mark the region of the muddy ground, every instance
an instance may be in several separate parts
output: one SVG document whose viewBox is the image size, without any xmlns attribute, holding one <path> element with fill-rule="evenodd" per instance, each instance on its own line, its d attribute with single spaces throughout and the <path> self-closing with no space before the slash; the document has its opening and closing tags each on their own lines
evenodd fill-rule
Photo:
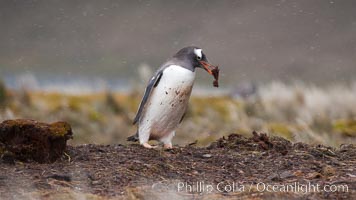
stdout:
<svg viewBox="0 0 356 200">
<path fill-rule="evenodd" d="M 184 147 L 176 147 L 172 150 L 154 149 L 145 149 L 138 145 L 94 145 L 68 146 L 65 155 L 55 162 L 50 164 L 39 164 L 35 162 L 24 162 L 2 159 L 0 163 L 0 199 L 112 199 L 186 199 L 215 199 L 220 198 L 233 199 L 237 197 L 249 199 L 273 199 L 277 198 L 306 199 L 356 199 L 356 145 L 343 145 L 339 148 L 335 149 L 319 145 L 313 146 L 302 143 L 293 144 L 284 139 L 256 133 L 249 138 L 234 134 L 226 138 L 222 138 L 206 148 L 196 147 L 192 144 Z"/>
</svg>

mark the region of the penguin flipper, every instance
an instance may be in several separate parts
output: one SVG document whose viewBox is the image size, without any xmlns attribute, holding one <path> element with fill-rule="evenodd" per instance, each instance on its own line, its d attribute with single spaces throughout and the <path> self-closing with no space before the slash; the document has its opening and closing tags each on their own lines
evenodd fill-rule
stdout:
<svg viewBox="0 0 356 200">
<path fill-rule="evenodd" d="M 133 124 L 136 124 L 141 116 L 146 103 L 150 96 L 150 95 L 155 87 L 157 86 L 163 74 L 163 70 L 159 70 L 156 74 L 156 75 L 152 77 L 147 86 L 145 90 L 145 92 L 140 104 L 140 105 L 135 118 L 134 119 Z"/>
<path fill-rule="evenodd" d="M 135 132 L 137 133 L 127 138 L 127 141 L 135 142 L 139 141 L 139 139 L 138 132 Z"/>
<path fill-rule="evenodd" d="M 179 122 L 179 124 L 182 122 L 186 115 L 186 111 L 182 116 Z"/>
</svg>

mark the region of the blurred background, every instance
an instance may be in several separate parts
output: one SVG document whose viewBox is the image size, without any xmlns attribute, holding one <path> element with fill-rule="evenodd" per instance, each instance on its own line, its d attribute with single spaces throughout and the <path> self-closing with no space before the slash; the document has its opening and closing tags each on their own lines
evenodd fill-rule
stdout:
<svg viewBox="0 0 356 200">
<path fill-rule="evenodd" d="M 211 1 L 207 0 L 185 1 L 40 1 L 36 0 L 22 1 L 0 1 L 0 120 L 15 118 L 29 118 L 48 122 L 62 120 L 69 121 L 72 125 L 76 136 L 72 144 L 93 143 L 123 143 L 127 136 L 136 132 L 131 124 L 147 81 L 154 71 L 167 59 L 184 46 L 196 45 L 201 47 L 211 62 L 221 67 L 220 88 L 212 88 L 212 77 L 203 71 L 199 71 L 188 115 L 179 130 L 174 142 L 180 144 L 186 144 L 198 139 L 198 144 L 205 145 L 219 137 L 232 133 L 250 134 L 252 130 L 265 131 L 272 135 L 279 135 L 295 141 L 333 145 L 355 141 L 356 133 L 356 11 L 356 0 L 269 0 Z"/>
</svg>

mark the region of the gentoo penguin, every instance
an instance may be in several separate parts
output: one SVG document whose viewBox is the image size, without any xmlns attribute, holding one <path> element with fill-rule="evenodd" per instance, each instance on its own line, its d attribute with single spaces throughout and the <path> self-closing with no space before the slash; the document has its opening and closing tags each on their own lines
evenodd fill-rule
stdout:
<svg viewBox="0 0 356 200">
<path fill-rule="evenodd" d="M 193 46 L 189 46 L 180 50 L 171 58 L 161 66 L 150 80 L 147 86 L 133 123 L 138 125 L 138 129 L 136 135 L 129 137 L 127 141 L 135 141 L 139 140 L 140 144 L 147 148 L 154 148 L 147 142 L 150 140 L 157 140 L 163 143 L 165 148 L 172 148 L 172 139 L 175 134 L 175 130 L 181 122 L 187 109 L 188 103 L 190 97 L 196 74 L 196 68 L 204 68 L 209 74 L 213 75 L 212 70 L 215 67 L 209 63 L 201 48 Z"/>
</svg>

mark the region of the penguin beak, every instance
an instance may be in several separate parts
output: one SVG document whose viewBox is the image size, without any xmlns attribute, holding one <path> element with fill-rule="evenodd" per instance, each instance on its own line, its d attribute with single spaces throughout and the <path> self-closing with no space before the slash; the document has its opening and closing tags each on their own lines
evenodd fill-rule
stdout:
<svg viewBox="0 0 356 200">
<path fill-rule="evenodd" d="M 202 65 L 204 69 L 211 75 L 213 75 L 212 68 L 213 70 L 214 66 L 207 62 L 203 61 L 199 61 L 201 65 L 201 67 Z"/>
</svg>

